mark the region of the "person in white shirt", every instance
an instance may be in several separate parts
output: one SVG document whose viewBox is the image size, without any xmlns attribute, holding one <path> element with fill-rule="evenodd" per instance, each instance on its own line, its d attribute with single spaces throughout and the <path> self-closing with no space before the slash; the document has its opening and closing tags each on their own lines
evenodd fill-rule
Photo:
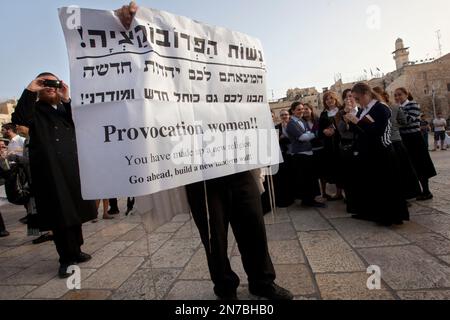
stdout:
<svg viewBox="0 0 450 320">
<path fill-rule="evenodd" d="M 445 143 L 446 133 L 446 127 L 447 123 L 445 119 L 442 117 L 442 113 L 438 113 L 436 118 L 433 120 L 434 134 L 434 139 L 435 143 L 433 151 L 435 151 L 438 147 L 440 141 L 441 146 L 441 150 L 446 151 L 447 147 Z"/>
<path fill-rule="evenodd" d="M 8 147 L 8 153 L 11 154 L 18 155 L 22 155 L 23 153 L 24 146 L 25 142 L 25 138 L 17 134 L 17 126 L 11 123 L 8 123 L 3 125 L 1 130 L 3 137 L 11 141 L 9 142 Z"/>
</svg>

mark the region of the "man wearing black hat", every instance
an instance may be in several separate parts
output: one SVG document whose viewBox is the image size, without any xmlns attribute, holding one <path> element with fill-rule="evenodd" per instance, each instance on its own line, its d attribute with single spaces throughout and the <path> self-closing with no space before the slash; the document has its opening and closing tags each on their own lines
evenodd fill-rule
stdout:
<svg viewBox="0 0 450 320">
<path fill-rule="evenodd" d="M 59 277 L 64 278 L 71 276 L 67 271 L 70 265 L 85 262 L 91 259 L 91 256 L 82 252 L 81 247 L 83 243 L 82 224 L 96 218 L 97 214 L 95 202 L 91 201 L 84 201 L 81 196 L 81 189 L 74 124 L 72 118 L 69 90 L 68 86 L 51 73 L 41 73 L 24 91 L 12 116 L 13 124 L 22 125 L 30 128 L 30 136 L 29 153 L 33 193 L 35 197 L 39 220 L 39 227 L 41 231 L 53 231 L 56 248 L 60 257 Z"/>
</svg>

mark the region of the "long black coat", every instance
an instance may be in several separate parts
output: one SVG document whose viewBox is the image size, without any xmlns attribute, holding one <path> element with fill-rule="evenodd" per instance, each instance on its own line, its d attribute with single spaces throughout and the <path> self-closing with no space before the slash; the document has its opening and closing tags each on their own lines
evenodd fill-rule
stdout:
<svg viewBox="0 0 450 320">
<path fill-rule="evenodd" d="M 95 202 L 82 200 L 75 132 L 70 103 L 58 105 L 57 110 L 47 103 L 37 101 L 37 94 L 25 89 L 12 116 L 13 124 L 27 126 L 30 130 L 30 138 L 29 153 L 32 181 L 32 189 L 35 197 L 39 219 L 39 226 L 42 231 L 77 226 L 96 218 L 97 214 Z"/>
<path fill-rule="evenodd" d="M 390 121 L 391 113 L 389 107 L 377 101 L 368 114 L 373 118 L 374 122 L 362 120 L 356 125 L 351 124 L 350 127 L 357 135 L 355 143 L 355 149 L 358 153 L 357 160 L 359 162 L 356 166 L 358 173 L 357 179 L 358 185 L 357 195 L 360 214 L 368 217 L 372 220 L 383 223 L 396 223 L 405 220 L 409 220 L 409 214 L 406 202 L 401 189 L 399 164 L 394 151 L 390 138 Z M 358 116 L 364 111 L 359 110 Z"/>
<path fill-rule="evenodd" d="M 326 109 L 321 114 L 319 120 L 319 126 L 318 137 L 322 140 L 324 148 L 320 153 L 321 161 L 322 166 L 319 171 L 320 177 L 324 179 L 327 183 L 336 184 L 340 187 L 342 187 L 342 179 L 340 170 L 341 164 L 341 160 L 339 147 L 340 139 L 339 132 L 337 129 L 336 117 L 329 117 Z M 326 135 L 322 132 L 326 129 L 332 127 L 335 129 L 335 134 L 330 137 L 324 136 Z"/>
</svg>

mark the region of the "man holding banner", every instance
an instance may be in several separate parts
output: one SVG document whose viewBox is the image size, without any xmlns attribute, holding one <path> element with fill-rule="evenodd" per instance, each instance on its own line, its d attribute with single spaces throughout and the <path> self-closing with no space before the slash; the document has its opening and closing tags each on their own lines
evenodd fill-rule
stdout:
<svg viewBox="0 0 450 320">
<path fill-rule="evenodd" d="M 236 293 L 240 282 L 239 277 L 231 268 L 227 253 L 228 249 L 228 231 L 230 223 L 242 256 L 243 265 L 248 277 L 250 294 L 272 300 L 289 300 L 293 298 L 290 292 L 274 283 L 276 275 L 269 253 L 260 194 L 255 180 L 250 172 L 246 171 L 228 176 L 188 185 L 186 189 L 189 202 L 194 220 L 199 230 L 202 242 L 205 248 L 210 272 L 212 280 L 215 285 L 214 290 L 219 299 L 237 299 Z M 129 6 L 124 7 L 116 13 L 124 25 L 128 29 L 138 9 L 133 1 Z"/>
<path fill-rule="evenodd" d="M 275 272 L 269 253 L 259 191 L 250 170 L 278 164 L 280 151 L 266 96 L 266 71 L 262 47 L 259 41 L 244 34 L 199 23 L 187 18 L 152 9 L 139 8 L 134 2 L 115 12 L 75 8 L 60 8 L 60 18 L 68 48 L 73 94 L 73 112 L 75 120 L 83 199 L 95 199 L 134 196 L 138 197 L 187 185 L 187 192 L 194 219 L 200 232 L 216 294 L 221 299 L 235 299 L 240 279 L 231 269 L 227 254 L 227 231 L 231 223 L 241 253 L 244 267 L 248 275 L 250 292 L 256 296 L 277 300 L 293 299 L 292 293 L 274 284 Z"/>
</svg>

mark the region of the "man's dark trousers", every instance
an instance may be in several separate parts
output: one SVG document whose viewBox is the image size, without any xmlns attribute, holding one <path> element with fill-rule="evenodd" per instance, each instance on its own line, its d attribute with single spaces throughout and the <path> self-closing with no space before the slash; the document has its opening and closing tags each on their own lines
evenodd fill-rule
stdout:
<svg viewBox="0 0 450 320">
<path fill-rule="evenodd" d="M 207 194 L 210 220 L 211 247 L 208 232 L 208 221 L 206 207 L 204 182 L 195 183 L 186 187 L 188 198 L 195 223 L 199 230 L 202 241 L 206 251 L 209 268 L 212 280 L 215 285 L 215 294 L 222 295 L 235 293 L 239 285 L 239 277 L 232 271 L 227 253 L 228 245 L 228 229 L 231 224 L 242 258 L 243 266 L 248 276 L 249 286 L 262 286 L 270 284 L 275 280 L 275 271 L 269 254 L 260 194 L 253 176 L 249 171 L 217 179 L 206 181 L 206 190 Z"/>
</svg>

